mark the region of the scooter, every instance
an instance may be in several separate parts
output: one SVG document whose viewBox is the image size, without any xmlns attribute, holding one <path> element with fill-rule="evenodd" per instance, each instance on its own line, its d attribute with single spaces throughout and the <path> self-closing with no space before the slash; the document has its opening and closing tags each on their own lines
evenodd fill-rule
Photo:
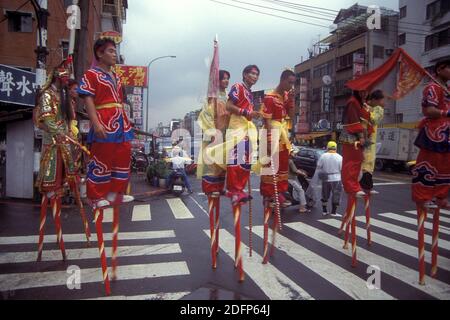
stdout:
<svg viewBox="0 0 450 320">
<path fill-rule="evenodd" d="M 180 197 L 184 192 L 186 188 L 185 183 L 183 179 L 183 174 L 182 176 L 181 172 L 175 171 L 174 175 L 172 176 L 172 180 L 171 193 L 175 196 Z"/>
<path fill-rule="evenodd" d="M 135 151 L 133 153 L 132 151 L 131 166 L 131 171 L 134 172 L 145 172 L 149 164 L 149 161 L 147 157 L 143 152 Z"/>
</svg>

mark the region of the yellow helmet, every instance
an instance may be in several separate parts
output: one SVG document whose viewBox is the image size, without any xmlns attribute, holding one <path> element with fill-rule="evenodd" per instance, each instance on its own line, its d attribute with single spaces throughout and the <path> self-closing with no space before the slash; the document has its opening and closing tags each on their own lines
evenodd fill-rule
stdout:
<svg viewBox="0 0 450 320">
<path fill-rule="evenodd" d="M 337 143 L 333 141 L 330 141 L 327 145 L 327 149 L 330 150 L 336 150 L 337 148 Z"/>
</svg>

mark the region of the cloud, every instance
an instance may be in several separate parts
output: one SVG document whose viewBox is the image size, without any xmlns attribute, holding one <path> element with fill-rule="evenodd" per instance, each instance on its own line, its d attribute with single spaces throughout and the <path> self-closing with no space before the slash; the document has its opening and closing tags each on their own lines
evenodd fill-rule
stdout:
<svg viewBox="0 0 450 320">
<path fill-rule="evenodd" d="M 186 113 L 198 108 L 201 100 L 206 94 L 208 75 L 208 69 L 205 65 L 205 58 L 212 56 L 214 36 L 219 34 L 220 58 L 220 67 L 230 71 L 232 75 L 231 83 L 240 81 L 242 69 L 249 64 L 257 64 L 261 70 L 260 82 L 253 88 L 257 90 L 275 87 L 282 69 L 291 67 L 300 62 L 302 56 L 306 58 L 307 50 L 313 39 L 323 38 L 329 33 L 329 29 L 268 16 L 221 5 L 208 0 L 129 0 L 129 9 L 127 13 L 127 21 L 124 27 L 124 42 L 121 49 L 126 59 L 126 63 L 132 65 L 146 65 L 154 58 L 167 55 L 177 55 L 176 59 L 159 60 L 152 64 L 150 71 L 150 116 L 149 121 L 150 127 L 156 126 L 158 122 L 166 123 L 173 118 L 183 118 Z M 310 1 L 301 1 L 302 4 L 335 9 L 345 8 L 354 4 L 355 0 L 327 1 Z M 391 0 L 360 1 L 361 5 L 376 4 L 393 7 Z M 310 19 L 299 16 L 289 16 L 294 19 L 318 23 L 328 26 L 333 22 Z M 244 0 L 248 2 L 269 6 L 274 6 L 265 1 Z M 226 3 L 243 6 L 229 0 L 219 0 Z"/>
</svg>

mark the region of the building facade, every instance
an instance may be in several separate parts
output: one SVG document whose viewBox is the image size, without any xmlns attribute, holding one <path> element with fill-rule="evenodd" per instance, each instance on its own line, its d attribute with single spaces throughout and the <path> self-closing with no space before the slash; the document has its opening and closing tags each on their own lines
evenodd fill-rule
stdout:
<svg viewBox="0 0 450 320">
<path fill-rule="evenodd" d="M 356 4 L 349 8 L 340 10 L 334 22 L 336 26 L 329 36 L 315 44 L 310 53 L 309 59 L 295 66 L 295 70 L 297 77 L 296 91 L 297 125 L 296 133 L 306 134 L 308 130 L 315 132 L 331 132 L 340 130 L 344 108 L 351 92 L 344 86 L 346 82 L 369 70 L 376 68 L 386 61 L 393 52 L 397 46 L 398 24 L 398 13 L 388 9 L 381 9 L 381 28 L 373 30 L 367 29 L 367 21 L 370 14 L 367 13 L 367 7 Z M 390 92 L 394 91 L 396 82 L 394 73 L 388 77 L 376 88 Z M 391 123 L 396 121 L 396 111 L 394 101 L 387 101 L 385 122 Z"/>
<path fill-rule="evenodd" d="M 422 66 L 432 73 L 434 64 L 438 61 L 445 58 L 450 58 L 450 1 L 446 0 L 399 0 L 399 7 L 400 11 L 399 20 L 398 36 L 399 46 L 402 48 L 416 61 Z M 397 102 L 397 112 L 402 122 L 414 124 L 422 117 L 420 104 L 422 92 L 427 79 L 425 82 L 405 97 Z"/>
<path fill-rule="evenodd" d="M 3 93 L 0 103 L 0 151 L 6 159 L 1 165 L 0 169 L 1 197 L 22 198 L 30 199 L 36 196 L 34 188 L 34 174 L 38 171 L 41 145 L 38 132 L 32 122 L 32 112 L 35 104 L 36 86 L 36 70 L 37 60 L 36 53 L 38 34 L 37 11 L 30 1 L 22 4 L 18 1 L 10 0 L 0 0 L 0 65 L 4 70 L 0 70 L 0 89 Z M 102 31 L 122 31 L 122 25 L 125 21 L 128 4 L 126 0 L 79 0 L 81 29 L 76 31 L 74 54 L 75 77 L 79 79 L 86 69 L 91 65 L 93 56 L 93 44 Z M 72 0 L 34 1 L 39 4 L 48 3 L 47 46 L 48 54 L 46 60 L 47 73 L 68 56 L 69 48 L 70 31 L 67 26 L 68 15 L 66 11 L 68 7 L 73 4 Z M 10 90 L 4 95 L 6 89 Z M 23 103 L 23 97 L 27 102 Z"/>
</svg>

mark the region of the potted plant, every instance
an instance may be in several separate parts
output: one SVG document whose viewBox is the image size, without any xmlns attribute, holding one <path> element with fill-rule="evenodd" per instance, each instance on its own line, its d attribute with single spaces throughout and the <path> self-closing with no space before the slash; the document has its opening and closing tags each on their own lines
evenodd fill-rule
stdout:
<svg viewBox="0 0 450 320">
<path fill-rule="evenodd" d="M 147 168 L 146 172 L 147 180 L 152 186 L 157 187 L 158 187 L 158 179 L 156 171 L 156 165 L 155 163 L 151 163 Z"/>
<path fill-rule="evenodd" d="M 169 174 L 169 170 L 168 166 L 166 162 L 162 160 L 159 160 L 156 164 L 155 173 L 156 171 L 156 176 L 158 177 L 159 181 L 159 187 L 162 188 L 166 188 L 166 180 Z"/>
</svg>

